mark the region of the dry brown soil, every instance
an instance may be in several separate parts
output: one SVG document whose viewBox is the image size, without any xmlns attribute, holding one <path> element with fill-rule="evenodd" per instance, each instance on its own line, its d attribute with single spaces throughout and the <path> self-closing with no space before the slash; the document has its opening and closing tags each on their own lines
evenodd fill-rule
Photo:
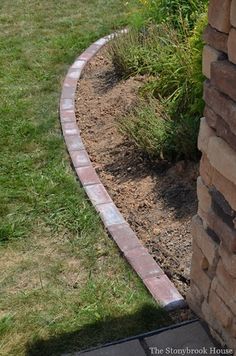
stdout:
<svg viewBox="0 0 236 356">
<path fill-rule="evenodd" d="M 190 224 L 192 216 L 196 213 L 197 206 L 196 193 L 196 180 L 198 169 L 197 163 L 183 161 L 172 164 L 165 161 L 159 162 L 150 161 L 132 142 L 119 131 L 118 123 L 120 118 L 126 114 L 137 102 L 139 89 L 147 78 L 139 76 L 133 77 L 127 80 L 120 80 L 117 76 L 105 50 L 101 51 L 91 62 L 87 67 L 78 85 L 77 100 L 77 117 L 82 136 L 91 159 L 102 181 L 112 198 L 140 239 L 183 295 L 185 295 L 189 287 L 189 281 L 191 254 L 191 243 Z"/>
</svg>

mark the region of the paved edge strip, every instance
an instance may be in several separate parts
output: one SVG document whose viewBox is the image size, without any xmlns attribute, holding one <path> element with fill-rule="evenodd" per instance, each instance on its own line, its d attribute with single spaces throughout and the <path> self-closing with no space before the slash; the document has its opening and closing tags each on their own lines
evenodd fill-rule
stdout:
<svg viewBox="0 0 236 356">
<path fill-rule="evenodd" d="M 142 244 L 114 203 L 100 180 L 91 162 L 85 147 L 82 141 L 79 128 L 76 122 L 75 108 L 75 100 L 77 84 L 86 65 L 97 53 L 104 45 L 117 35 L 124 33 L 128 30 L 123 30 L 114 34 L 101 38 L 88 47 L 74 62 L 69 69 L 63 83 L 60 101 L 60 118 L 63 135 L 72 163 L 77 175 L 91 202 L 100 216 L 107 231 L 116 243 L 126 259 L 141 279 L 155 300 L 167 311 L 178 309 L 187 306 L 184 299 L 160 267 Z"/>
</svg>

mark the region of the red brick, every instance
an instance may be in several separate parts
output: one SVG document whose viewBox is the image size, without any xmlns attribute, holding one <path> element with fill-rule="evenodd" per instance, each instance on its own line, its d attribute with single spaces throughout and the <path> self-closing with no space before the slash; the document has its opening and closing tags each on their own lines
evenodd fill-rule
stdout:
<svg viewBox="0 0 236 356">
<path fill-rule="evenodd" d="M 100 180 L 95 170 L 92 166 L 90 166 L 86 167 L 76 168 L 76 171 L 82 185 L 85 186 L 93 184 L 97 184 L 100 183 Z"/>
<path fill-rule="evenodd" d="M 166 275 L 161 275 L 161 276 L 150 278 L 145 279 L 144 282 L 147 288 L 153 296 L 155 300 L 159 301 L 159 302 L 167 311 L 178 309 L 187 305 L 183 298 L 172 283 L 167 277 Z"/>
<path fill-rule="evenodd" d="M 62 111 L 63 110 L 74 110 L 74 100 L 70 98 L 62 98 L 61 101 L 60 106 Z"/>
<path fill-rule="evenodd" d="M 92 44 L 88 49 L 79 56 L 79 60 L 83 60 L 87 62 L 87 61 L 91 60 L 91 59 L 97 52 L 101 47 L 101 46 L 96 44 Z"/>
<path fill-rule="evenodd" d="M 68 136 L 79 135 L 80 132 L 79 131 L 78 126 L 76 122 L 64 122 L 66 123 L 62 123 L 62 128 L 64 136 Z"/>
<path fill-rule="evenodd" d="M 117 244 L 120 249 L 123 253 L 125 252 L 141 246 L 141 243 L 134 232 L 127 223 L 122 223 L 124 224 L 119 224 L 113 225 L 108 227 L 108 231 L 113 239 Z"/>
<path fill-rule="evenodd" d="M 79 58 L 77 58 L 73 64 L 72 63 L 71 69 L 78 69 L 82 70 L 84 67 L 86 63 L 86 61 L 82 60 Z"/>
<path fill-rule="evenodd" d="M 216 87 L 222 92 L 227 95 L 234 100 L 236 100 L 236 65 L 233 64 L 228 61 L 219 61 L 217 62 L 213 62 L 211 66 L 211 81 L 212 85 Z"/>
<path fill-rule="evenodd" d="M 147 249 L 140 245 L 139 247 L 131 250 L 125 251 L 124 255 L 130 264 L 134 269 L 139 276 L 143 279 L 160 276 L 160 275 L 164 274 L 163 270 L 162 270 L 152 257 L 148 252 Z"/>
<path fill-rule="evenodd" d="M 84 146 L 81 137 L 78 135 L 65 135 L 64 138 L 66 142 L 68 151 L 70 152 L 73 151 L 83 150 L 84 148 Z M 76 169 L 76 166 L 75 167 Z"/>
<path fill-rule="evenodd" d="M 220 32 L 208 25 L 204 31 L 203 36 L 204 41 L 209 45 L 214 48 L 225 53 L 227 53 L 227 47 L 228 35 L 224 33 Z"/>
<path fill-rule="evenodd" d="M 96 208 L 96 209 L 99 213 L 103 222 L 104 222 L 105 226 L 108 227 L 112 225 L 125 223 L 125 221 L 122 215 L 117 208 L 114 203 L 110 203 L 106 204 L 97 205 Z"/>
<path fill-rule="evenodd" d="M 89 198 L 93 205 L 103 204 L 112 202 L 112 200 L 106 190 L 102 184 L 94 184 L 96 185 L 91 185 L 85 186 L 85 190 Z"/>
<path fill-rule="evenodd" d="M 216 30 L 226 33 L 230 32 L 229 31 L 231 26 L 230 23 L 230 10 L 231 0 L 210 0 L 209 4 L 208 13 L 209 22 L 212 27 L 218 29 Z"/>
<path fill-rule="evenodd" d="M 91 164 L 89 157 L 86 151 L 85 150 L 82 150 L 78 151 L 72 151 L 71 150 L 70 155 L 75 169 L 76 168 L 87 166 L 90 166 Z M 72 135 L 71 137 L 73 137 Z"/>
<path fill-rule="evenodd" d="M 61 122 L 74 122 L 76 121 L 75 114 L 74 110 L 62 110 L 61 108 L 60 112 L 60 116 Z"/>
</svg>

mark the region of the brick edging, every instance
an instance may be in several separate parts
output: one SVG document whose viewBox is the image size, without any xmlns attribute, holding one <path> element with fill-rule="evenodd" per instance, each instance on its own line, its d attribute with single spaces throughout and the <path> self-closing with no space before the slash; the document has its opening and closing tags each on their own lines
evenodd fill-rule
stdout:
<svg viewBox="0 0 236 356">
<path fill-rule="evenodd" d="M 100 216 L 105 227 L 122 252 L 124 256 L 135 271 L 139 276 L 156 301 L 167 310 L 174 310 L 186 306 L 186 302 L 160 267 L 142 244 L 114 203 L 100 180 L 98 175 L 93 167 L 80 135 L 80 131 L 76 122 L 75 107 L 75 95 L 78 81 L 85 66 L 107 42 L 108 42 L 116 35 L 112 34 L 96 41 L 78 57 L 69 69 L 63 84 L 60 102 L 60 119 L 65 142 L 75 171 L 91 202 Z M 122 29 L 121 33 L 127 31 Z"/>
</svg>

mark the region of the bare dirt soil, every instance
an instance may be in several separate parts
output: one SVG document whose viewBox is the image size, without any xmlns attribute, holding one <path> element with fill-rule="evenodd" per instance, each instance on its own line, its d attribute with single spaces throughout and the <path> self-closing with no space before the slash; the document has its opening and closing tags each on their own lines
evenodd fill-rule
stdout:
<svg viewBox="0 0 236 356">
<path fill-rule="evenodd" d="M 181 161 L 174 164 L 165 161 L 159 162 L 150 161 L 132 142 L 119 131 L 119 119 L 129 112 L 137 103 L 139 89 L 147 78 L 139 76 L 133 77 L 127 80 L 121 80 L 117 76 L 104 48 L 91 62 L 87 67 L 82 78 L 79 83 L 77 95 L 77 117 L 82 136 L 91 159 L 104 185 L 109 192 L 112 198 L 140 239 L 160 265 L 184 297 L 189 287 L 189 282 L 191 255 L 191 240 L 190 226 L 192 216 L 196 213 L 197 206 L 196 189 L 196 180 L 198 173 L 198 165 L 193 162 L 185 162 Z"/>
</svg>

